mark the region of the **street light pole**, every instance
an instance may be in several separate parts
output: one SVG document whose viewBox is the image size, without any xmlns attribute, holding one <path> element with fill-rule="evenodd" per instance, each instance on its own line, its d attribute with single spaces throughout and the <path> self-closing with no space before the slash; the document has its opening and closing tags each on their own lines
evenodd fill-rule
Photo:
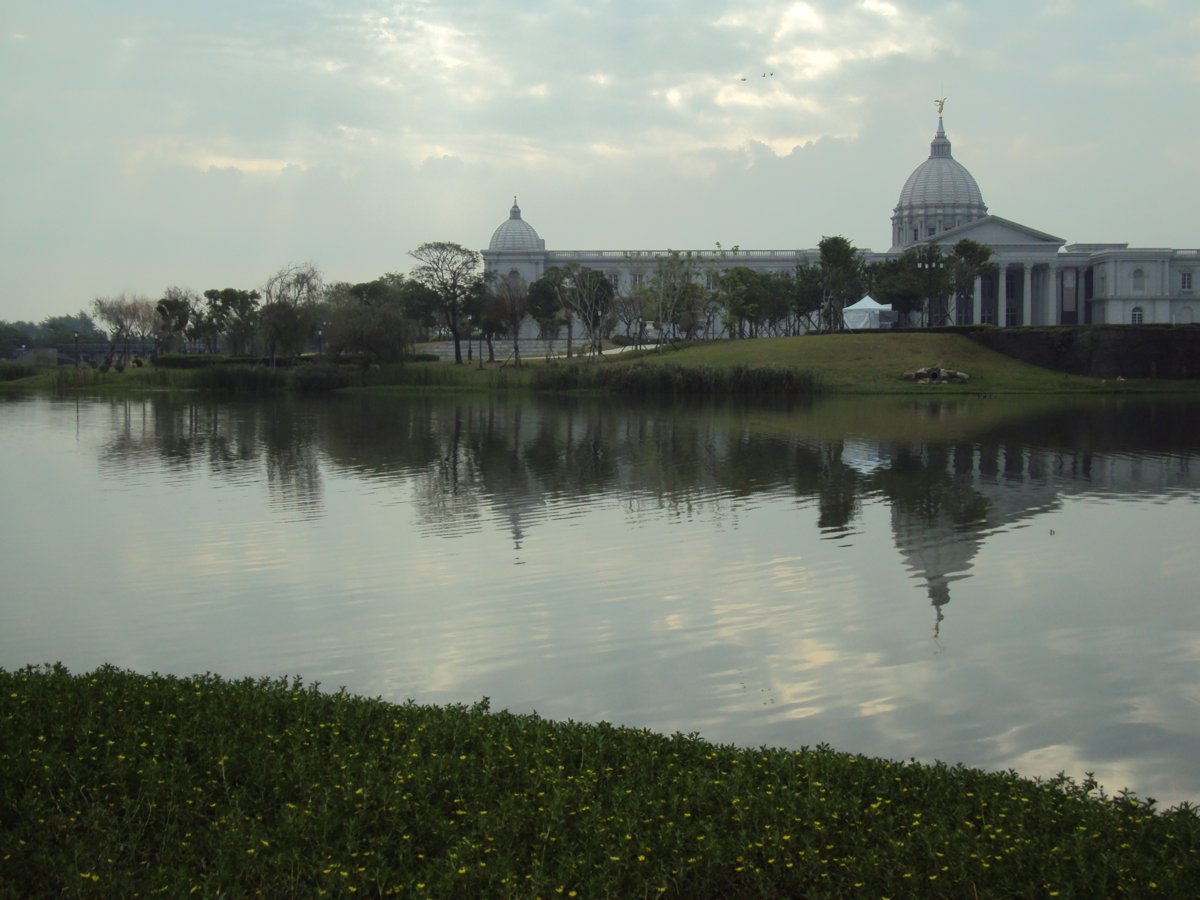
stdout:
<svg viewBox="0 0 1200 900">
<path fill-rule="evenodd" d="M 926 272 L 926 300 L 924 314 L 924 327 L 934 324 L 931 318 L 935 315 L 933 291 L 938 272 L 944 268 L 940 252 L 936 245 L 930 244 L 918 258 L 917 267 Z M 937 325 L 944 325 L 944 315 L 938 315 Z"/>
</svg>

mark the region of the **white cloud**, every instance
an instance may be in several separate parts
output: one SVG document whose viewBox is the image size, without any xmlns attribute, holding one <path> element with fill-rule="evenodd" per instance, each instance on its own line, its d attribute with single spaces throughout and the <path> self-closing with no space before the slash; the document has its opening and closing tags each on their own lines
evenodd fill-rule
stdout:
<svg viewBox="0 0 1200 900">
<path fill-rule="evenodd" d="M 785 37 L 794 32 L 798 31 L 808 33 L 822 33 L 826 30 L 824 19 L 811 5 L 805 2 L 796 2 L 782 15 L 782 20 L 775 33 L 777 39 Z"/>
<path fill-rule="evenodd" d="M 260 192 L 293 184 L 288 174 L 323 184 L 315 198 L 352 224 L 386 197 L 406 210 L 388 243 L 414 246 L 436 229 L 445 239 L 484 243 L 518 191 L 529 219 L 545 223 L 548 246 L 679 242 L 688 235 L 761 246 L 812 244 L 824 233 L 845 233 L 862 246 L 886 244 L 892 203 L 904 178 L 924 157 L 934 125 L 932 97 L 951 95 L 946 121 L 957 157 L 974 172 L 993 211 L 1078 241 L 1093 235 L 1159 246 L 1188 241 L 1186 211 L 1200 203 L 1194 163 L 1181 149 L 1200 142 L 1200 121 L 1170 111 L 1190 108 L 1186 90 L 1200 80 L 1193 12 L 1165 2 L 1150 10 L 1110 6 L 1079 18 L 1079 40 L 1064 44 L 1054 32 L 1021 25 L 1041 7 L 1029 0 L 1008 11 L 977 4 L 926 5 L 896 0 L 775 2 L 714 0 L 621 6 L 620 15 L 600 7 L 536 2 L 519 11 L 453 0 L 440 4 L 402 0 L 315 0 L 283 16 L 269 5 L 250 5 L 234 20 L 195 6 L 106 4 L 102 12 L 79 8 L 75 30 L 63 32 L 43 2 L 15 2 L 0 78 L 23 88 L 0 99 L 7 127 L 0 141 L 9 163 L 0 188 L 14 213 L 0 227 L 0 263 L 14 278 L 9 303 L 53 305 L 61 295 L 38 272 L 65 270 L 42 234 L 78 244 L 88 240 L 83 223 L 106 203 L 133 204 L 127 183 L 159 179 L 140 218 L 152 220 L 165 196 L 192 196 L 186 178 L 227 175 L 228 203 L 260 203 Z M 1112 203 L 1088 189 L 1137 163 L 1152 174 L 1142 189 L 1148 208 Z M 331 217 L 318 206 L 277 234 L 251 233 L 247 240 L 319 246 L 331 233 L 316 224 Z M 118 251 L 102 263 L 121 275 L 146 263 Z M 345 247 L 371 243 L 344 225 Z M 201 254 L 219 271 L 224 247 Z M 0 318 L 29 317 L 31 311 L 0 309 Z M 1152 200 L 1169 183 L 1173 204 Z"/>
<path fill-rule="evenodd" d="M 899 17 L 900 13 L 899 9 L 894 5 L 884 0 L 863 0 L 861 5 L 864 10 L 873 14 L 886 18 L 895 18 Z"/>
</svg>

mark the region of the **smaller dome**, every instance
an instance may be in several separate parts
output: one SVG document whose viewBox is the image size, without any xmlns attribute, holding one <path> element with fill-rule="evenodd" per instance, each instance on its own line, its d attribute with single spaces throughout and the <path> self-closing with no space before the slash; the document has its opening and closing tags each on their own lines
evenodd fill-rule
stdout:
<svg viewBox="0 0 1200 900">
<path fill-rule="evenodd" d="M 538 235 L 535 229 L 521 218 L 521 211 L 514 195 L 514 203 L 510 210 L 510 216 L 496 228 L 489 243 L 488 251 L 540 251 L 545 249 L 545 243 Z"/>
</svg>

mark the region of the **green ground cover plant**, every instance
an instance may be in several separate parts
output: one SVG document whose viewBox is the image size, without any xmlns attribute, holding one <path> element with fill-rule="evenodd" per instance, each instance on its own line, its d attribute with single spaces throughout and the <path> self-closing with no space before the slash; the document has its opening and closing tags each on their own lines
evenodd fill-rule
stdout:
<svg viewBox="0 0 1200 900">
<path fill-rule="evenodd" d="M 1107 797 L 1092 783 L 1028 780 L 1017 775 L 847 755 L 823 746 L 795 751 L 716 746 L 699 738 L 489 711 L 488 705 L 433 707 L 328 693 L 294 679 L 228 681 L 211 674 L 188 677 L 144 675 L 105 666 L 85 675 L 48 665 L 0 672 L 0 896 L 263 896 L 598 897 L 1192 897 L 1200 880 L 1200 816 L 1188 805 L 1163 811 L 1128 794 Z"/>
</svg>

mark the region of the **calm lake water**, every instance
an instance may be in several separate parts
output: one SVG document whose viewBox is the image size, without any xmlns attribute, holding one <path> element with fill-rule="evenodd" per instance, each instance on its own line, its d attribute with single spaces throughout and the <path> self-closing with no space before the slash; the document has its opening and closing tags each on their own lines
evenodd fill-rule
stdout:
<svg viewBox="0 0 1200 900">
<path fill-rule="evenodd" d="M 1126 787 L 1168 805 L 1200 796 L 1200 404 L 1117 401 L 863 399 L 781 408 L 664 407 L 504 398 L 335 398 L 240 404 L 155 395 L 144 399 L 0 399 L 0 667 L 59 661 L 78 672 L 107 662 L 144 672 L 215 672 L 228 677 L 286 675 L 397 701 L 471 702 L 488 695 L 494 708 L 700 734 L 716 742 L 797 747 L 825 742 L 843 750 L 902 759 L 940 760 L 1044 776 L 1092 772 L 1110 792 Z"/>
</svg>

